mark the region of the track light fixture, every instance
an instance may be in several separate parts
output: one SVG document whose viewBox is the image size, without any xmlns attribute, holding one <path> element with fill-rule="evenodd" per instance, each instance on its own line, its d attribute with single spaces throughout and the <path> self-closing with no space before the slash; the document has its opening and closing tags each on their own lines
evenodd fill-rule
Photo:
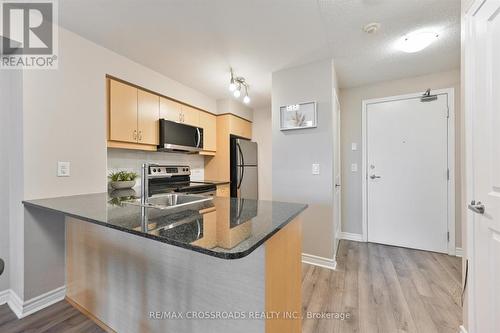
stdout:
<svg viewBox="0 0 500 333">
<path fill-rule="evenodd" d="M 250 102 L 250 98 L 248 93 L 249 87 L 249 86 L 244 77 L 240 77 L 235 75 L 232 68 L 230 68 L 230 74 L 231 74 L 230 78 L 229 89 L 233 94 L 235 98 L 239 98 L 242 94 L 242 89 L 246 90 L 245 91 L 245 94 L 243 100 L 244 104 L 249 104 Z"/>
</svg>

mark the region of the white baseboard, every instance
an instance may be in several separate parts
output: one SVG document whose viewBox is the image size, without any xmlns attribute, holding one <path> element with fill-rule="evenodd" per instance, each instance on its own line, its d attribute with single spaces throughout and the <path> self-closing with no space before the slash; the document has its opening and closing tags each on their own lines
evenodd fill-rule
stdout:
<svg viewBox="0 0 500 333">
<path fill-rule="evenodd" d="M 317 256 L 303 253 L 302 256 L 302 262 L 305 263 L 325 268 L 333 270 L 336 268 L 336 261 L 332 259 Z"/>
<path fill-rule="evenodd" d="M 36 297 L 26 301 L 22 301 L 18 295 L 12 290 L 8 290 L 5 292 L 6 296 L 6 302 L 19 319 L 27 316 L 45 308 L 62 300 L 65 298 L 66 291 L 66 287 L 63 286 L 58 288 Z M 0 295 L 0 304 L 2 304 L 1 300 L 3 291 Z"/>
<path fill-rule="evenodd" d="M 455 251 L 455 256 L 459 257 L 463 257 L 464 252 L 462 248 L 458 247 L 457 247 Z"/>
<path fill-rule="evenodd" d="M 8 288 L 7 290 L 1 291 L 0 292 L 0 305 L 2 305 L 8 302 L 9 300 L 10 295 L 10 291 Z"/>
<path fill-rule="evenodd" d="M 462 324 L 459 328 L 459 332 L 457 333 L 468 333 L 464 326 Z"/>
<path fill-rule="evenodd" d="M 342 232 L 340 232 L 339 237 L 341 239 L 355 241 L 359 242 L 363 242 L 363 235 L 354 233 Z"/>
</svg>

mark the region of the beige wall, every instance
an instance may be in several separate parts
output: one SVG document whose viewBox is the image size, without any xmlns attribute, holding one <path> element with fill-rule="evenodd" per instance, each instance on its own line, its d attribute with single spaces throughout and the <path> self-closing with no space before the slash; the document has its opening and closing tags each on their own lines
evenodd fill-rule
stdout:
<svg viewBox="0 0 500 333">
<path fill-rule="evenodd" d="M 253 127 L 252 132 L 253 136 L 252 140 L 258 143 L 258 172 L 259 200 L 272 200 L 272 118 L 271 107 L 268 107 L 259 109 L 253 111 Z"/>
<path fill-rule="evenodd" d="M 345 89 L 341 89 L 340 93 L 342 134 L 342 180 L 343 184 L 342 191 L 342 231 L 352 233 L 362 234 L 362 184 L 361 165 L 362 161 L 361 120 L 362 100 L 392 96 L 425 91 L 427 89 L 454 88 L 455 92 L 456 147 L 455 152 L 456 198 L 456 243 L 459 248 L 461 243 L 462 191 L 461 170 L 462 146 L 460 100 L 460 69 L 451 71 L 393 81 L 383 82 L 367 86 Z M 352 163 L 358 163 L 358 172 L 353 174 L 350 170 Z M 358 151 L 352 151 L 350 145 L 354 142 L 358 144 Z"/>
</svg>

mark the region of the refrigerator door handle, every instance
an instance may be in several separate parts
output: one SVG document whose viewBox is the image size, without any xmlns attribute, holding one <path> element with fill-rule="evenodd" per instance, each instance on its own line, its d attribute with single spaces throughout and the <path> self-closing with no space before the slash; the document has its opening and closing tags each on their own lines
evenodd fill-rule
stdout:
<svg viewBox="0 0 500 333">
<path fill-rule="evenodd" d="M 237 142 L 237 148 L 238 148 L 241 161 L 240 165 L 241 169 L 241 174 L 237 187 L 237 189 L 240 189 L 243 179 L 244 175 L 244 167 L 245 169 L 244 163 L 244 159 L 242 151 L 240 146 Z"/>
<path fill-rule="evenodd" d="M 244 156 L 242 152 L 241 145 L 240 147 L 239 143 L 236 143 L 239 153 L 240 157 L 240 165 L 243 165 L 241 166 L 245 165 L 244 158 Z"/>
</svg>

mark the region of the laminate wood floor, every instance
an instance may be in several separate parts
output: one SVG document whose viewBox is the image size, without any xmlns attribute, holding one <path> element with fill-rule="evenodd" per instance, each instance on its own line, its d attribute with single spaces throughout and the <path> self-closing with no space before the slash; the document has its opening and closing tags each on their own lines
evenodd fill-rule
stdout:
<svg viewBox="0 0 500 333">
<path fill-rule="evenodd" d="M 303 333 L 334 333 L 366 332 L 370 333 L 415 332 L 430 333 L 434 332 L 445 333 L 456 333 L 462 321 L 461 292 L 461 259 L 441 254 L 369 243 L 362 243 L 341 240 L 337 260 L 337 269 L 334 271 L 314 266 L 303 264 L 302 286 L 304 319 L 303 324 Z M 306 317 L 308 312 L 346 313 L 350 315 L 349 319 L 318 319 Z"/>
<path fill-rule="evenodd" d="M 0 306 L 0 332 L 3 333 L 105 333 L 102 329 L 66 301 L 61 301 L 36 313 L 19 320 L 6 304 Z"/>
<path fill-rule="evenodd" d="M 341 240 L 339 248 L 336 271 L 303 264 L 302 288 L 303 298 L 303 312 L 306 317 L 303 322 L 303 333 L 348 333 L 352 332 L 383 333 L 401 332 L 444 333 L 456 333 L 461 322 L 462 310 L 460 303 L 461 289 L 461 260 L 455 257 L 434 253 L 368 243 L 361 243 Z M 19 321 L 7 305 L 0 306 L 0 333 L 103 333 L 103 330 L 64 300 Z M 307 318 L 307 313 L 322 313 L 350 314 L 348 319 L 327 319 Z"/>
</svg>

